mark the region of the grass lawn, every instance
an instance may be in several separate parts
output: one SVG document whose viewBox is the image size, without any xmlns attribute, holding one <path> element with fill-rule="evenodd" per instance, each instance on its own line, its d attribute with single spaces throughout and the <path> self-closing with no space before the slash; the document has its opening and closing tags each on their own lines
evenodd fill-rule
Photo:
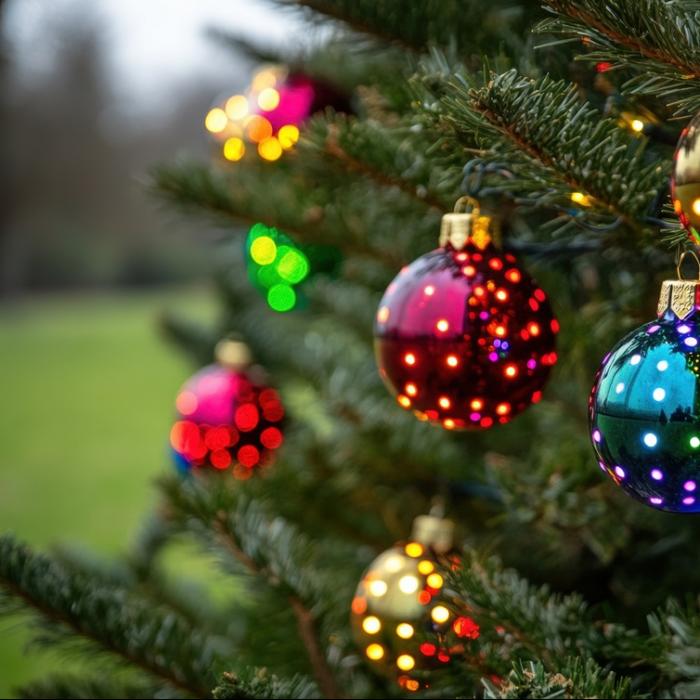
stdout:
<svg viewBox="0 0 700 700">
<path fill-rule="evenodd" d="M 211 317 L 214 305 L 209 294 L 199 290 L 51 297 L 0 309 L 0 386 L 5 397 L 0 406 L 0 532 L 12 532 L 32 545 L 43 547 L 58 541 L 78 542 L 107 553 L 124 550 L 154 499 L 152 479 L 170 466 L 166 445 L 176 389 L 192 370 L 184 358 L 157 336 L 155 315 L 164 308 L 175 309 L 194 317 Z M 0 697 L 6 697 L 11 688 L 44 670 L 38 655 L 23 656 L 25 637 L 20 625 L 0 630 Z"/>
</svg>

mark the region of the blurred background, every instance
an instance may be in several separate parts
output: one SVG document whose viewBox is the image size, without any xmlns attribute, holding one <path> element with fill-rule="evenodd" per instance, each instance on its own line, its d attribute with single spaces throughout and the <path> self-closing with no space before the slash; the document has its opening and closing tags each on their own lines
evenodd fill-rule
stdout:
<svg viewBox="0 0 700 700">
<path fill-rule="evenodd" d="M 293 46 L 301 40 L 301 27 L 296 18 L 257 0 L 0 0 L 0 117 L 2 124 L 0 187 L 0 382 L 5 398 L 0 405 L 0 532 L 11 531 L 36 546 L 75 540 L 105 552 L 125 548 L 153 497 L 150 481 L 168 466 L 166 444 L 176 390 L 192 369 L 157 335 L 157 314 L 171 307 L 205 320 L 215 312 L 207 286 L 223 232 L 180 218 L 150 196 L 144 183 L 149 166 L 187 154 L 208 158 L 212 149 L 203 129 L 203 117 L 216 98 L 243 88 L 252 67 L 210 38 L 209 29 L 234 29 L 260 41 Z M 21 624 L 0 634 L 0 697 L 29 676 L 31 670 L 23 655 L 23 636 Z"/>
</svg>

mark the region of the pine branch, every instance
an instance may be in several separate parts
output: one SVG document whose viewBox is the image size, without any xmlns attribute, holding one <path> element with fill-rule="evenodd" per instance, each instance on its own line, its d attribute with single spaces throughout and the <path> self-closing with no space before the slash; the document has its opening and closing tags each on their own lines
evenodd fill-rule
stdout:
<svg viewBox="0 0 700 700">
<path fill-rule="evenodd" d="M 214 700 L 246 700 L 255 698 L 286 699 L 302 699 L 319 697 L 316 687 L 301 675 L 286 681 L 269 674 L 264 668 L 243 676 L 232 673 L 224 673 L 220 683 L 213 692 Z"/>
<path fill-rule="evenodd" d="M 565 660 L 558 671 L 549 671 L 541 662 L 514 662 L 513 669 L 504 681 L 497 685 L 491 681 L 484 681 L 485 691 L 484 697 L 490 700 L 513 698 L 623 698 L 646 697 L 632 693 L 630 680 L 626 678 L 619 678 L 613 673 L 604 670 L 591 659 L 583 660 L 577 657 L 572 657 Z"/>
<path fill-rule="evenodd" d="M 60 674 L 55 674 L 38 681 L 33 682 L 19 688 L 17 692 L 17 697 L 27 700 L 40 700 L 48 698 L 59 700 L 83 699 L 87 700 L 96 699 L 122 698 L 126 700 L 163 697 L 163 692 L 172 693 L 172 689 L 154 684 L 140 683 L 118 678 L 104 674 L 94 677 Z"/>
<path fill-rule="evenodd" d="M 234 494 L 215 480 L 194 480 L 182 485 L 171 480 L 161 482 L 173 522 L 179 523 L 184 529 L 191 529 L 194 524 L 203 543 L 210 543 L 212 534 L 217 544 L 249 573 L 283 594 L 297 621 L 297 630 L 323 698 L 341 698 L 342 694 L 327 660 L 318 636 L 318 618 L 314 610 L 327 610 L 336 594 L 323 586 L 315 549 L 308 540 L 279 518 L 270 521 L 259 507 L 239 494 Z"/>
<path fill-rule="evenodd" d="M 487 6 L 479 0 L 426 0 L 408 3 L 398 0 L 277 0 L 278 4 L 285 6 L 298 6 L 342 23 L 353 31 L 374 37 L 383 43 L 396 44 L 416 52 L 425 51 L 429 45 L 454 43 L 460 53 L 478 52 L 479 47 L 500 42 L 514 51 L 523 47 L 522 37 L 528 21 L 538 10 L 537 6 L 524 8 L 512 0 L 495 0 Z"/>
<path fill-rule="evenodd" d="M 623 90 L 636 94 L 652 95 L 665 99 L 678 115 L 694 114 L 700 107 L 700 26 L 698 19 L 700 4 L 694 0 L 547 0 L 543 5 L 556 16 L 540 24 L 537 31 L 581 39 L 588 50 L 579 57 L 584 60 L 597 62 L 606 61 L 617 67 L 629 67 L 641 73 L 623 85 Z"/>
<path fill-rule="evenodd" d="M 604 118 L 593 108 L 581 100 L 575 87 L 567 82 L 544 78 L 531 80 L 510 71 L 492 76 L 484 87 L 470 87 L 462 76 L 447 81 L 436 118 L 453 130 L 456 141 L 470 147 L 474 140 L 488 153 L 484 160 L 502 163 L 514 174 L 513 178 L 496 182 L 494 188 L 517 195 L 523 204 L 571 207 L 571 192 L 583 192 L 593 200 L 590 211 L 611 215 L 637 227 L 647 214 L 649 206 L 665 183 L 670 164 L 663 162 L 647 162 L 644 144 L 619 128 L 613 120 Z"/>
<path fill-rule="evenodd" d="M 142 601 L 118 588 L 96 585 L 92 578 L 68 572 L 48 557 L 35 554 L 9 537 L 1 537 L 0 542 L 0 613 L 5 615 L 24 610 L 33 614 L 43 632 L 35 640 L 43 645 L 84 646 L 92 651 L 105 653 L 158 679 L 187 694 L 202 698 L 209 695 L 208 679 L 213 683 L 212 673 L 222 660 L 217 657 L 214 640 L 207 638 L 164 607 L 154 607 L 152 601 Z"/>
</svg>

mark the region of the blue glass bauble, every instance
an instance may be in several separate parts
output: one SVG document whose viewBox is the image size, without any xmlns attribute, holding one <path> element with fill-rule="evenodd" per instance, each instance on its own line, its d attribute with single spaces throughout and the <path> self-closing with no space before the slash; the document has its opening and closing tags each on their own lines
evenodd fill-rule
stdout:
<svg viewBox="0 0 700 700">
<path fill-rule="evenodd" d="M 602 362 L 590 397 L 589 410 L 591 437 L 600 467 L 619 487 L 632 496 L 657 509 L 678 513 L 700 512 L 700 315 L 695 306 L 680 317 L 670 309 L 662 310 L 661 318 L 642 326 L 621 340 Z"/>
</svg>

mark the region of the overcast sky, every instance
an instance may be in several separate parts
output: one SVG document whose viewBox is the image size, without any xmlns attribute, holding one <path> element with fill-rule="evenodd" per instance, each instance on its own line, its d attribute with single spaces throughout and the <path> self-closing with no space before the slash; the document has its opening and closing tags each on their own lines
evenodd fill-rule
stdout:
<svg viewBox="0 0 700 700">
<path fill-rule="evenodd" d="M 10 0 L 6 10 L 6 30 L 14 46 L 14 57 L 20 70 L 43 70 L 50 57 L 50 28 L 58 21 L 85 14 L 94 14 L 106 30 L 107 55 L 119 95 L 134 106 L 156 104 L 160 94 L 167 94 L 168 85 L 189 75 L 215 78 L 220 72 L 231 68 L 231 56 L 205 36 L 205 30 L 210 27 L 229 29 L 275 43 L 299 41 L 302 35 L 301 24 L 296 15 L 260 0 Z"/>
</svg>

